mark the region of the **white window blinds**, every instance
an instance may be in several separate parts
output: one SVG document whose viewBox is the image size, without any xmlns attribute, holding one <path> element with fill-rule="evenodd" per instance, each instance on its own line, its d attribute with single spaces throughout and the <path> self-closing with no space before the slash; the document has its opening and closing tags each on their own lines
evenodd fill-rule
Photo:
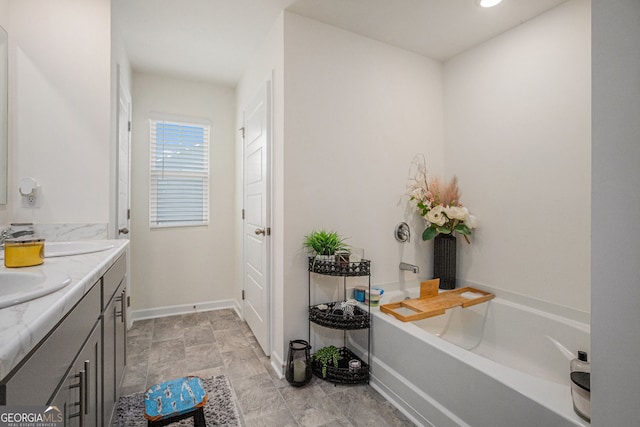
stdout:
<svg viewBox="0 0 640 427">
<path fill-rule="evenodd" d="M 164 227 L 198 225 L 207 225 L 209 218 L 209 140 L 210 126 L 202 124 L 152 119 L 150 121 L 150 153 L 149 214 L 150 227 Z"/>
</svg>

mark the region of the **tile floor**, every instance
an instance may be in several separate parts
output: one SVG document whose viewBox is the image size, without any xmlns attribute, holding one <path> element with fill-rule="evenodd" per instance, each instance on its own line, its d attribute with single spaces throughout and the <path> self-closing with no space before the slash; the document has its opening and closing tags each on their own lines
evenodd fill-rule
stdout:
<svg viewBox="0 0 640 427">
<path fill-rule="evenodd" d="M 264 355 L 248 326 L 230 309 L 212 311 L 139 321 L 135 322 L 128 334 L 128 364 L 123 384 L 123 394 L 146 390 L 150 385 L 172 378 L 193 374 L 204 378 L 224 374 L 230 379 L 243 426 L 413 426 L 411 422 L 372 388 L 367 385 L 351 386 L 334 385 L 314 377 L 310 383 L 300 388 L 290 386 L 285 379 L 278 379 L 269 365 L 269 358 Z"/>
</svg>

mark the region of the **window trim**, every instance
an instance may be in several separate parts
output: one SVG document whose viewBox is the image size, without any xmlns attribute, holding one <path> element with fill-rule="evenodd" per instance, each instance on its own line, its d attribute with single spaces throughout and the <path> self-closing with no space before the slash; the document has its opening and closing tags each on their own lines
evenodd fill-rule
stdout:
<svg viewBox="0 0 640 427">
<path fill-rule="evenodd" d="M 210 219 L 210 200 L 211 182 L 210 162 L 211 144 L 211 125 L 209 121 L 197 118 L 189 117 L 175 116 L 158 113 L 151 113 L 148 118 L 149 122 L 149 179 L 148 186 L 149 216 L 148 220 L 150 229 L 163 228 L 188 227 L 195 227 L 208 226 Z M 203 141 L 204 145 L 203 162 L 206 166 L 202 172 L 195 172 L 173 171 L 161 170 L 154 167 L 157 158 L 156 153 L 157 141 L 155 137 L 155 129 L 158 123 L 168 123 L 187 126 L 194 126 L 203 128 L 204 134 Z M 162 222 L 154 221 L 152 212 L 157 195 L 152 192 L 153 182 L 158 177 L 164 175 L 179 177 L 185 177 L 194 176 L 202 179 L 204 189 L 202 198 L 203 200 L 203 219 L 198 221 L 166 221 Z"/>
</svg>

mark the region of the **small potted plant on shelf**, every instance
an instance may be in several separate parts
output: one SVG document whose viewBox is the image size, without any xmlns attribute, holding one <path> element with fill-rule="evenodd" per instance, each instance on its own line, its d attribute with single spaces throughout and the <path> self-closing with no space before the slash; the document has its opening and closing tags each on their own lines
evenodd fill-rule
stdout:
<svg viewBox="0 0 640 427">
<path fill-rule="evenodd" d="M 336 232 L 321 230 L 319 231 L 315 231 L 304 237 L 303 247 L 315 256 L 334 256 L 338 252 L 345 251 L 349 248 L 344 242 L 345 239 Z"/>
<path fill-rule="evenodd" d="M 315 231 L 304 237 L 303 247 L 309 251 L 314 257 L 314 268 L 316 260 L 326 260 L 335 261 L 341 265 L 348 264 L 349 258 L 349 252 L 348 245 L 344 243 L 345 239 L 336 232 L 332 231 L 321 230 Z"/>
<path fill-rule="evenodd" d="M 342 358 L 339 349 L 332 345 L 319 349 L 313 356 L 313 360 L 319 362 L 322 366 L 322 374 L 323 378 L 326 378 L 327 372 L 327 366 L 330 364 L 337 368 L 339 360 Z"/>
</svg>

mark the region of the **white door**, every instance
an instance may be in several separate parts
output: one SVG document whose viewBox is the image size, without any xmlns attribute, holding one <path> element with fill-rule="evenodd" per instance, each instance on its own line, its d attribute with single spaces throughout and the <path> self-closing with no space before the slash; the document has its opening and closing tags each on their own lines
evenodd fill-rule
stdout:
<svg viewBox="0 0 640 427">
<path fill-rule="evenodd" d="M 131 124 L 130 117 L 130 96 L 126 88 L 123 87 L 122 80 L 118 72 L 118 120 L 117 161 L 118 169 L 117 173 L 118 177 L 117 188 L 117 221 L 116 238 L 123 239 L 129 239 L 130 221 L 130 200 L 129 196 L 130 164 L 130 128 Z"/>
<path fill-rule="evenodd" d="M 123 84 L 118 66 L 118 100 L 117 123 L 117 179 L 116 224 L 115 237 L 118 239 L 129 239 L 130 225 L 130 154 L 131 118 L 131 101 L 130 94 L 127 88 Z M 130 313 L 129 295 L 131 295 L 131 290 L 130 275 L 128 274 L 126 278 L 126 311 L 127 327 L 131 327 L 133 322 Z M 129 257 L 129 251 L 126 251 L 127 265 L 131 265 Z"/>
<path fill-rule="evenodd" d="M 270 355 L 270 224 L 269 165 L 271 118 L 270 81 L 267 81 L 260 89 L 254 99 L 244 110 L 243 148 L 244 174 L 243 180 L 244 198 L 243 249 L 243 267 L 244 317 L 266 355 Z"/>
</svg>

